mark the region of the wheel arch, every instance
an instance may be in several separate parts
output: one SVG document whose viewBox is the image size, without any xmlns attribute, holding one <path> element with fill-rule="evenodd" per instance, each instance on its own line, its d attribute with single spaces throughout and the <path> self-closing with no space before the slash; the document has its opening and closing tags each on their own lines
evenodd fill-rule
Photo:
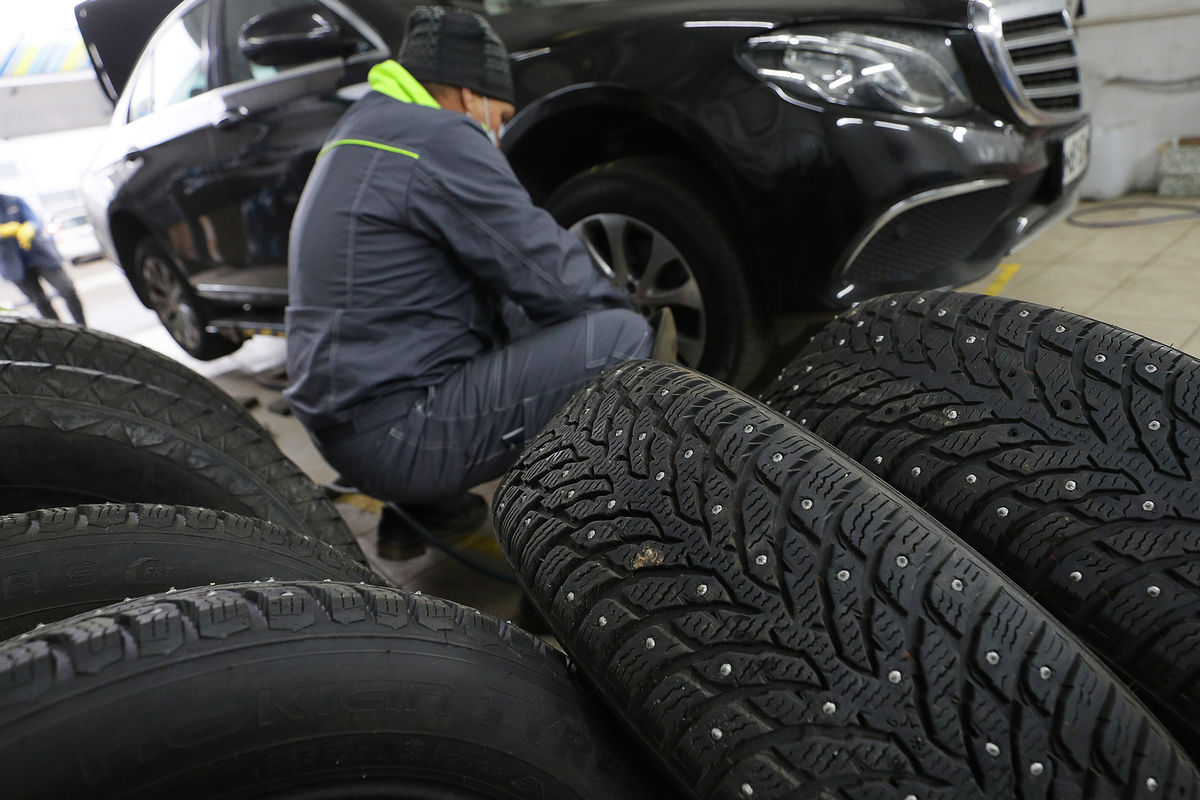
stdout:
<svg viewBox="0 0 1200 800">
<path fill-rule="evenodd" d="M 129 211 L 120 210 L 113 213 L 110 219 L 110 230 L 113 243 L 119 263 L 140 302 L 149 308 L 141 276 L 136 268 L 135 255 L 138 244 L 142 239 L 153 235 L 148 226 Z"/>
<path fill-rule="evenodd" d="M 649 95 L 619 86 L 592 84 L 568 88 L 545 96 L 521 111 L 504 134 L 503 146 L 514 170 L 537 204 L 543 204 L 557 188 L 574 176 L 599 165 L 624 158 L 641 156 L 662 157 L 685 163 L 696 171 L 697 178 L 710 186 L 714 197 L 724 204 L 721 210 L 733 217 L 730 233 L 741 242 L 750 258 L 752 283 L 769 306 L 775 281 L 770 269 L 763 269 L 762 237 L 756 236 L 738 172 L 729 157 L 708 132 L 692 118 Z"/>
</svg>

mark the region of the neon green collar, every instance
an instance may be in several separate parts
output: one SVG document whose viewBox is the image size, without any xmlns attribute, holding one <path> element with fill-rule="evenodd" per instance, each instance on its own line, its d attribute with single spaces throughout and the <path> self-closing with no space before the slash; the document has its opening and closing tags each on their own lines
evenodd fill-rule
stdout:
<svg viewBox="0 0 1200 800">
<path fill-rule="evenodd" d="M 389 59 L 373 66 L 368 75 L 369 85 L 372 89 L 399 101 L 435 108 L 441 107 L 423 86 L 402 66 L 394 60 Z"/>
</svg>

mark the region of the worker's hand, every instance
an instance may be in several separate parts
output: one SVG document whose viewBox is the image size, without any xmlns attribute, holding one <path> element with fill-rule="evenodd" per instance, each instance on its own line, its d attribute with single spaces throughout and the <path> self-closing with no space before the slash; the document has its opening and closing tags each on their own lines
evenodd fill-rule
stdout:
<svg viewBox="0 0 1200 800">
<path fill-rule="evenodd" d="M 28 221 L 20 225 L 16 235 L 17 240 L 21 249 L 26 250 L 30 249 L 36 235 L 37 229 L 33 223 Z"/>
<path fill-rule="evenodd" d="M 21 223 L 15 221 L 11 221 L 0 224 L 0 238 L 10 238 L 16 236 L 21 226 Z"/>
</svg>

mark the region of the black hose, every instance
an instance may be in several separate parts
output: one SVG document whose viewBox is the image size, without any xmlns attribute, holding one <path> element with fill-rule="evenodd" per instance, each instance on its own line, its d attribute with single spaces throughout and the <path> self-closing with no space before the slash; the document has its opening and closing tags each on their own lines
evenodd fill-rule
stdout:
<svg viewBox="0 0 1200 800">
<path fill-rule="evenodd" d="M 1200 205 L 1189 205 L 1157 201 L 1127 201 L 1095 206 L 1075 211 L 1067 219 L 1069 224 L 1084 228 L 1115 228 L 1132 227 L 1184 220 L 1190 220 L 1200 217 Z M 1079 218 L 1111 211 L 1148 208 L 1169 209 L 1178 213 L 1164 215 L 1135 220 L 1091 222 L 1081 221 Z"/>
</svg>

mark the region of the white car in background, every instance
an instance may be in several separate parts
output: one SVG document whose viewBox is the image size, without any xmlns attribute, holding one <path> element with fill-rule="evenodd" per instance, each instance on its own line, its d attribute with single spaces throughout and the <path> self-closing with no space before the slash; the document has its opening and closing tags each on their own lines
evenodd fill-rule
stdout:
<svg viewBox="0 0 1200 800">
<path fill-rule="evenodd" d="M 74 207 L 56 212 L 51 215 L 44 231 L 50 235 L 56 248 L 64 261 L 70 261 L 73 265 L 102 258 L 103 253 L 95 232 L 82 207 Z"/>
</svg>

